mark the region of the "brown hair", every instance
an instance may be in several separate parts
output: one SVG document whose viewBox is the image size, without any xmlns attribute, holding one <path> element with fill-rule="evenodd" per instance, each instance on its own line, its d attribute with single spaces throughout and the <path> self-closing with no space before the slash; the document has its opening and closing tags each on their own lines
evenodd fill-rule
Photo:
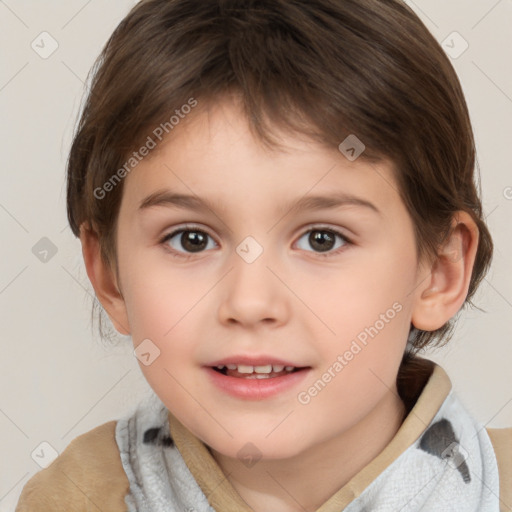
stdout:
<svg viewBox="0 0 512 512">
<path fill-rule="evenodd" d="M 443 49 L 411 8 L 399 0 L 145 0 L 138 3 L 118 25 L 92 68 L 93 78 L 67 161 L 67 205 L 70 227 L 77 237 L 81 223 L 94 228 L 100 240 L 103 260 L 116 270 L 116 224 L 123 188 L 122 180 L 99 200 L 95 195 L 155 129 L 192 98 L 204 106 L 227 94 L 236 95 L 241 101 L 252 131 L 269 147 L 278 147 L 271 128 L 285 128 L 308 136 L 328 146 L 336 147 L 350 134 L 355 134 L 367 147 L 359 158 L 372 162 L 388 159 L 394 164 L 399 191 L 414 223 L 418 255 L 432 257 L 449 232 L 454 211 L 467 211 L 478 225 L 480 239 L 466 302 L 473 305 L 470 300 L 490 264 L 494 247 L 482 215 L 482 206 L 474 177 L 475 145 L 468 110 L 458 77 Z M 450 322 L 434 332 L 411 330 L 414 348 L 448 341 L 454 325 Z"/>
</svg>

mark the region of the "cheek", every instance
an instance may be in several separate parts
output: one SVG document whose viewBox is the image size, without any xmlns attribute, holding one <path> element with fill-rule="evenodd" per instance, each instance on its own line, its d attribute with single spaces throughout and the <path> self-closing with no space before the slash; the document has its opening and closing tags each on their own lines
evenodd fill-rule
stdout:
<svg viewBox="0 0 512 512">
<path fill-rule="evenodd" d="M 165 282 L 156 282 L 146 275 L 140 282 L 139 287 L 137 280 L 133 280 L 133 292 L 130 302 L 129 312 L 133 343 L 142 373 L 151 387 L 167 406 L 185 410 L 189 406 L 190 396 L 183 390 L 183 386 L 195 396 L 194 383 L 190 381 L 190 366 L 197 360 L 197 336 L 194 338 L 194 329 L 198 324 L 198 316 L 206 313 L 199 307 L 193 307 L 199 301 L 195 293 L 180 291 L 180 286 L 173 285 L 172 287 Z M 149 361 L 141 355 L 149 352 Z"/>
<path fill-rule="evenodd" d="M 406 312 L 412 299 L 410 293 L 414 288 L 414 261 L 405 254 L 401 255 L 386 250 L 370 254 L 359 254 L 338 271 L 315 276 L 314 286 L 301 292 L 308 298 L 308 304 L 316 315 L 327 324 L 333 334 L 338 338 L 337 342 L 350 340 L 378 321 L 378 327 L 382 328 L 381 314 L 383 315 L 387 331 L 392 324 L 393 329 L 399 329 L 400 324 L 408 324 Z"/>
<path fill-rule="evenodd" d="M 324 366 L 320 371 L 336 374 L 335 378 L 325 375 L 326 380 L 331 379 L 322 394 L 321 401 L 331 402 L 340 416 L 350 410 L 356 415 L 368 410 L 390 389 L 394 388 L 396 375 L 404 352 L 410 325 L 411 297 L 410 293 L 414 287 L 414 259 L 404 255 L 383 251 L 367 261 L 360 260 L 331 283 L 330 300 L 318 294 L 316 303 L 321 316 L 333 331 L 333 335 L 325 334 L 321 350 Z"/>
<path fill-rule="evenodd" d="M 146 339 L 156 346 L 159 356 L 151 366 L 141 366 L 146 375 L 162 372 L 166 368 L 176 372 L 194 357 L 197 343 L 197 329 L 205 319 L 207 314 L 205 307 L 208 301 L 203 300 L 211 287 L 210 281 L 206 280 L 198 282 L 194 279 L 193 284 L 189 274 L 175 272 L 171 274 L 168 269 L 153 265 L 149 270 L 137 270 L 145 267 L 135 267 L 128 271 L 129 279 L 126 296 L 127 313 L 132 331 L 132 337 L 135 348 Z"/>
<path fill-rule="evenodd" d="M 311 404 L 305 408 L 306 416 L 321 417 L 327 409 L 332 422 L 324 426 L 327 430 L 326 435 L 333 434 L 342 424 L 344 428 L 349 428 L 365 417 L 390 392 L 395 393 L 396 377 L 406 344 L 409 323 L 406 310 L 395 304 L 395 308 L 383 309 L 384 320 L 368 311 L 360 317 L 346 321 L 354 335 L 347 335 L 344 330 L 346 325 L 338 323 L 339 333 L 324 351 L 323 356 L 324 363 L 315 378 L 302 389 L 308 393 L 309 385 L 319 390 L 317 396 L 311 399 Z"/>
<path fill-rule="evenodd" d="M 194 308 L 211 286 L 212 279 L 199 279 L 195 276 L 191 279 L 190 273 L 174 271 L 166 259 L 160 256 L 157 260 L 149 261 L 131 259 L 125 270 L 126 291 L 125 300 L 133 337 L 149 337 L 153 336 L 158 339 L 163 339 L 171 334 L 180 323 L 190 322 L 190 318 L 195 316 Z"/>
</svg>

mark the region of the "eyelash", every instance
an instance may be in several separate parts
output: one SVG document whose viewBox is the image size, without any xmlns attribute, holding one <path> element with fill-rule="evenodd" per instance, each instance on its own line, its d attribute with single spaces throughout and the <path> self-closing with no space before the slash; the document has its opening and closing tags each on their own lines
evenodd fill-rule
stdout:
<svg viewBox="0 0 512 512">
<path fill-rule="evenodd" d="M 206 251 L 201 251 L 197 253 L 183 253 L 170 248 L 167 242 L 179 233 L 188 232 L 186 231 L 203 233 L 213 239 L 213 237 L 206 231 L 198 226 L 192 225 L 188 225 L 173 231 L 162 238 L 159 243 L 165 246 L 165 248 L 171 256 L 187 260 L 195 254 L 199 254 Z M 338 254 L 347 249 L 347 246 L 353 245 L 353 242 L 345 235 L 335 229 L 325 226 L 315 226 L 303 232 L 299 238 L 299 240 L 306 234 L 315 231 L 326 231 L 340 237 L 344 243 L 344 245 L 335 250 L 324 253 L 312 251 L 305 251 L 308 252 L 312 252 L 322 258 L 327 258 Z"/>
</svg>

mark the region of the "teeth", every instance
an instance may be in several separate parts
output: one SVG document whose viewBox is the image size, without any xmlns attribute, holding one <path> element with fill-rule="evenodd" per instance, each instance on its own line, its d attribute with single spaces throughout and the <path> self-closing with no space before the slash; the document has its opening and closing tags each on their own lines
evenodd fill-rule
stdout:
<svg viewBox="0 0 512 512">
<path fill-rule="evenodd" d="M 268 374 L 272 372 L 272 365 L 268 364 L 269 365 L 261 366 L 256 366 L 254 367 L 254 371 L 259 374 Z"/>
<path fill-rule="evenodd" d="M 238 365 L 237 367 L 237 371 L 240 373 L 248 374 L 253 373 L 253 371 L 254 367 L 249 365 Z"/>
<path fill-rule="evenodd" d="M 243 365 L 230 364 L 226 365 L 217 365 L 216 368 L 220 370 L 226 368 L 230 370 L 236 370 L 240 373 L 246 374 L 250 374 L 255 373 L 262 376 L 267 375 L 273 372 L 276 373 L 282 372 L 284 370 L 291 372 L 295 368 L 294 366 L 274 365 L 269 364 L 265 365 L 256 366 L 248 365 Z M 263 377 L 258 377 L 259 378 L 265 378 Z"/>
</svg>

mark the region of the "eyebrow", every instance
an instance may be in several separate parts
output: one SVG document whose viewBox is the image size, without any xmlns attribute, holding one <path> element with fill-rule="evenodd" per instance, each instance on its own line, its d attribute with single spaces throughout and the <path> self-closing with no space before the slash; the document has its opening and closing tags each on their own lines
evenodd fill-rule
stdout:
<svg viewBox="0 0 512 512">
<path fill-rule="evenodd" d="M 348 193 L 340 192 L 339 193 L 319 196 L 305 196 L 291 204 L 287 204 L 279 206 L 279 213 L 294 214 L 304 211 L 328 209 L 343 206 L 357 206 L 369 209 L 379 215 L 382 215 L 381 211 L 372 203 L 364 199 Z M 212 202 L 194 195 L 181 194 L 173 192 L 169 190 L 159 190 L 149 195 L 141 201 L 138 210 L 143 211 L 150 208 L 157 207 L 173 207 L 198 211 L 203 212 L 216 210 L 216 205 Z"/>
</svg>

